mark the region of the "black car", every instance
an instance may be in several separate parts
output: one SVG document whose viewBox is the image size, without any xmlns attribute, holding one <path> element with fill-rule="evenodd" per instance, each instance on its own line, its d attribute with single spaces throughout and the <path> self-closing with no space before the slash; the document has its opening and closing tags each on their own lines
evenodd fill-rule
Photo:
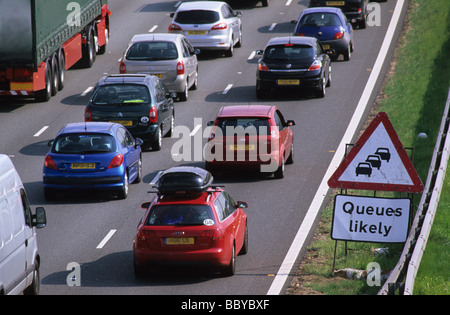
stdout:
<svg viewBox="0 0 450 315">
<path fill-rule="evenodd" d="M 312 37 L 294 37 L 275 37 L 270 40 L 263 51 L 256 52 L 263 55 L 258 64 L 256 79 L 256 91 L 257 97 L 262 98 L 272 89 L 288 88 L 295 89 L 301 89 L 305 88 L 314 90 L 317 97 L 325 97 L 325 88 L 331 84 L 331 61 L 329 55 L 333 53 L 332 49 L 325 51 L 317 39 Z"/>
<path fill-rule="evenodd" d="M 173 101 L 174 93 L 170 93 L 166 86 L 158 77 L 144 74 L 121 74 L 119 75 L 108 75 L 101 78 L 94 90 L 88 105 L 85 110 L 85 121 L 104 121 L 120 123 L 128 129 L 133 136 L 142 139 L 145 147 L 150 147 L 154 150 L 160 150 L 163 136 L 171 136 L 173 131 L 174 123 L 174 108 Z"/>
<path fill-rule="evenodd" d="M 366 24 L 368 13 L 368 0 L 341 0 L 337 1 L 323 0 L 310 0 L 309 7 L 335 7 L 340 8 L 347 18 L 352 24 L 356 25 L 360 28 L 366 28 Z"/>
</svg>

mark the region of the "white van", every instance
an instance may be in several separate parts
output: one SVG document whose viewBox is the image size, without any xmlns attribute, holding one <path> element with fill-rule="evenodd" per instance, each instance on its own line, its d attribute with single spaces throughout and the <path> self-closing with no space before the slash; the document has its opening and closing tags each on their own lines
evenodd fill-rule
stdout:
<svg viewBox="0 0 450 315">
<path fill-rule="evenodd" d="M 0 153 L 0 295 L 25 293 L 23 294 L 38 294 L 40 285 L 39 269 L 40 259 L 36 238 L 36 228 L 43 228 L 46 224 L 46 220 L 45 209 L 41 207 L 36 208 L 36 214 L 32 215 L 24 187 L 18 173 L 9 157 Z"/>
</svg>

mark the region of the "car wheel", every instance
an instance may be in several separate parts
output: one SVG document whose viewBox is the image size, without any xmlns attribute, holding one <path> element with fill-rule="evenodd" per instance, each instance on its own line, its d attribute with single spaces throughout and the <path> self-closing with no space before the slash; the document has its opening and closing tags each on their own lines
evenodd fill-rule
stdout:
<svg viewBox="0 0 450 315">
<path fill-rule="evenodd" d="M 197 90 L 198 88 L 198 68 L 196 71 L 195 78 L 194 82 L 191 88 L 193 90 Z"/>
<path fill-rule="evenodd" d="M 283 155 L 280 166 L 278 168 L 275 172 L 274 175 L 275 178 L 278 179 L 284 178 L 284 174 L 285 160 L 285 156 Z"/>
<path fill-rule="evenodd" d="M 265 90 L 261 87 L 260 83 L 257 82 L 256 85 L 256 97 L 260 99 L 262 99 L 266 98 L 267 95 Z"/>
<path fill-rule="evenodd" d="M 174 116 L 172 115 L 170 119 L 170 123 L 169 121 L 170 126 L 168 131 L 165 136 L 166 137 L 171 137 L 173 135 L 174 125 Z"/>
<path fill-rule="evenodd" d="M 349 61 L 351 57 L 351 52 L 352 48 L 351 47 L 351 43 L 349 43 L 347 50 L 343 55 L 344 55 L 344 59 L 345 61 Z"/>
<path fill-rule="evenodd" d="M 47 59 L 45 73 L 45 88 L 42 90 L 36 92 L 35 95 L 35 100 L 39 102 L 44 102 L 48 101 L 51 97 L 52 91 L 52 72 L 50 67 L 50 63 Z"/>
<path fill-rule="evenodd" d="M 329 66 L 328 77 L 328 78 L 327 82 L 326 87 L 330 87 L 331 85 L 332 74 L 331 73 L 331 66 Z"/>
<path fill-rule="evenodd" d="M 246 222 L 244 234 L 244 242 L 242 247 L 239 253 L 239 255 L 243 255 L 247 254 L 248 250 L 248 227 L 247 222 Z"/>
<path fill-rule="evenodd" d="M 321 98 L 325 97 L 326 91 L 326 79 L 327 78 L 323 77 L 318 90 L 316 90 L 316 96 L 320 98 Z"/>
<path fill-rule="evenodd" d="M 263 8 L 264 7 L 268 7 L 268 4 L 269 0 L 263 0 L 261 1 L 262 3 Z"/>
<path fill-rule="evenodd" d="M 234 52 L 234 40 L 232 36 L 230 43 L 230 48 L 226 51 L 225 56 L 228 57 L 232 57 Z"/>
<path fill-rule="evenodd" d="M 292 143 L 289 157 L 288 158 L 286 161 L 286 164 L 293 164 L 294 162 L 294 139 L 292 139 Z"/>
<path fill-rule="evenodd" d="M 133 261 L 133 267 L 134 273 L 136 278 L 141 278 L 145 276 L 146 276 L 147 273 L 145 272 L 147 271 L 143 266 L 137 265 L 135 261 Z"/>
<path fill-rule="evenodd" d="M 142 156 L 141 156 L 138 162 L 138 171 L 137 176 L 133 182 L 134 183 L 140 183 L 142 180 Z"/>
<path fill-rule="evenodd" d="M 162 133 L 161 126 L 158 126 L 156 133 L 157 138 L 156 139 L 152 144 L 151 146 L 153 151 L 159 151 L 161 149 L 162 143 Z"/>
<path fill-rule="evenodd" d="M 35 267 L 33 273 L 33 279 L 31 284 L 23 291 L 24 295 L 39 295 L 40 287 L 40 278 L 39 267 L 39 263 L 36 259 L 35 262 Z"/>
<path fill-rule="evenodd" d="M 188 98 L 188 93 L 189 95 L 188 89 L 189 91 L 188 83 L 186 80 L 185 84 L 185 88 L 183 92 L 181 92 L 177 93 L 178 99 L 181 101 L 186 101 Z"/>
<path fill-rule="evenodd" d="M 119 193 L 119 198 L 122 199 L 126 199 L 128 195 L 129 189 L 129 180 L 127 171 L 125 171 L 123 185 L 121 191 Z"/>
<path fill-rule="evenodd" d="M 237 43 L 236 42 L 236 47 L 242 47 L 242 29 L 240 29 L 239 34 L 239 39 Z"/>
<path fill-rule="evenodd" d="M 44 196 L 45 200 L 50 201 L 54 199 L 55 197 L 55 192 L 52 190 L 48 188 L 44 188 Z"/>
<path fill-rule="evenodd" d="M 225 267 L 221 270 L 221 274 L 226 277 L 234 275 L 235 271 L 236 256 L 235 255 L 235 248 L 234 243 L 232 247 L 231 259 L 229 265 Z"/>
</svg>

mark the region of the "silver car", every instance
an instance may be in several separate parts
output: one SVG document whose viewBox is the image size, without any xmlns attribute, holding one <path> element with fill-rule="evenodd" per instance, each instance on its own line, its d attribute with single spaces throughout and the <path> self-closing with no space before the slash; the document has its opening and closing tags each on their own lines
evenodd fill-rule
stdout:
<svg viewBox="0 0 450 315">
<path fill-rule="evenodd" d="M 242 24 L 240 18 L 242 12 L 234 12 L 227 3 L 219 1 L 194 1 L 192 2 L 183 2 L 178 8 L 176 12 L 171 14 L 173 21 L 169 27 L 169 33 L 181 33 L 185 35 L 194 47 L 204 50 L 222 50 L 226 52 L 226 56 L 232 57 L 235 46 L 240 47 L 242 43 Z"/>
<path fill-rule="evenodd" d="M 198 54 L 200 50 L 195 50 L 183 34 L 179 34 L 156 33 L 152 34 L 145 34 L 135 35 L 130 42 L 120 63 L 120 73 L 138 73 L 154 75 L 160 78 L 171 92 L 176 92 L 179 100 L 183 101 L 187 100 L 189 89 L 196 89 L 198 85 L 198 62 L 196 54 Z"/>
</svg>

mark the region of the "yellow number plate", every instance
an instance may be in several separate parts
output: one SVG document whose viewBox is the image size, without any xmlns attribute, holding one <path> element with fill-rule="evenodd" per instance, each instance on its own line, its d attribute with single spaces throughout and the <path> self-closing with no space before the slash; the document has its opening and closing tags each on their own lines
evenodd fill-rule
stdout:
<svg viewBox="0 0 450 315">
<path fill-rule="evenodd" d="M 251 145 L 246 144 L 248 145 L 240 145 L 234 144 L 236 145 L 230 145 L 230 150 L 239 150 L 237 151 L 246 150 L 255 150 L 255 145 L 251 144 Z"/>
<path fill-rule="evenodd" d="M 330 49 L 330 45 L 322 45 L 323 49 L 326 50 Z"/>
<path fill-rule="evenodd" d="M 193 31 L 187 31 L 187 34 L 190 35 L 206 35 L 206 31 L 195 30 Z"/>
<path fill-rule="evenodd" d="M 335 5 L 336 6 L 343 6 L 345 5 L 345 1 L 327 1 L 326 4 L 327 6 L 331 6 Z"/>
<path fill-rule="evenodd" d="M 71 166 L 72 169 L 95 169 L 95 163 L 72 163 Z"/>
<path fill-rule="evenodd" d="M 298 85 L 300 84 L 300 80 L 295 80 L 279 79 L 281 80 L 277 80 L 278 85 Z"/>
<path fill-rule="evenodd" d="M 124 126 L 132 126 L 132 121 L 128 120 L 120 120 L 116 121 L 109 121 L 111 122 L 120 124 Z"/>
<path fill-rule="evenodd" d="M 176 238 L 165 238 L 165 244 L 168 245 L 193 245 L 194 243 L 194 238 L 192 237 L 180 237 Z"/>
</svg>

